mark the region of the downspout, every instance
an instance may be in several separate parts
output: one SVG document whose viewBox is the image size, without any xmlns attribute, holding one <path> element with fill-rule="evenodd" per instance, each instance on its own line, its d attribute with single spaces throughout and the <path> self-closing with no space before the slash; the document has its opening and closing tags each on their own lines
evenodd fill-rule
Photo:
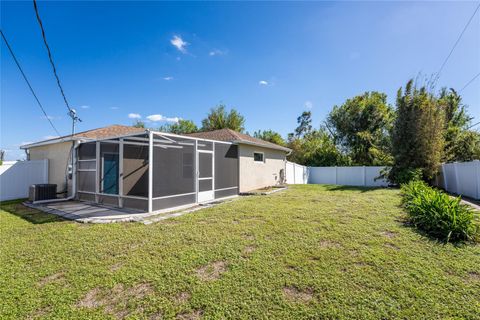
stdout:
<svg viewBox="0 0 480 320">
<path fill-rule="evenodd" d="M 74 144 L 72 152 L 72 164 L 73 162 L 72 169 L 72 193 L 69 197 L 57 199 L 54 199 L 35 201 L 31 203 L 36 204 L 41 204 L 55 202 L 60 202 L 72 200 L 75 198 L 76 194 L 76 162 L 74 158 L 76 154 L 76 150 L 79 146 L 80 145 L 79 141 L 73 141 Z M 68 184 L 67 187 L 68 188 Z M 68 189 L 67 190 L 68 193 Z"/>
</svg>

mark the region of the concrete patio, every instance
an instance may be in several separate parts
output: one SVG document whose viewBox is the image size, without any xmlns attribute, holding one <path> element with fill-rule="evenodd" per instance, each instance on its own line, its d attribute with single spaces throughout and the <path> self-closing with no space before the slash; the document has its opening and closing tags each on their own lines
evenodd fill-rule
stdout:
<svg viewBox="0 0 480 320">
<path fill-rule="evenodd" d="M 54 214 L 70 220 L 82 223 L 104 223 L 127 222 L 139 222 L 148 224 L 194 212 L 202 209 L 216 205 L 225 201 L 219 201 L 180 208 L 174 211 L 161 211 L 149 213 L 137 210 L 107 206 L 88 202 L 71 200 L 69 201 L 61 201 L 39 204 L 34 204 L 30 202 L 23 202 L 24 205 L 50 214 Z"/>
</svg>

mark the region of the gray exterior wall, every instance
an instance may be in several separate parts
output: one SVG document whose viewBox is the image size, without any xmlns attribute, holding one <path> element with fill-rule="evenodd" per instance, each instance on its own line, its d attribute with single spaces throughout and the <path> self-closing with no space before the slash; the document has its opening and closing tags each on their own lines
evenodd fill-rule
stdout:
<svg viewBox="0 0 480 320">
<path fill-rule="evenodd" d="M 278 185 L 280 182 L 280 170 L 285 170 L 286 158 L 286 152 L 284 151 L 260 147 L 244 144 L 239 144 L 239 180 L 240 192 L 245 192 L 264 187 Z M 255 162 L 253 156 L 254 152 L 260 152 L 264 154 L 264 162 Z"/>
</svg>

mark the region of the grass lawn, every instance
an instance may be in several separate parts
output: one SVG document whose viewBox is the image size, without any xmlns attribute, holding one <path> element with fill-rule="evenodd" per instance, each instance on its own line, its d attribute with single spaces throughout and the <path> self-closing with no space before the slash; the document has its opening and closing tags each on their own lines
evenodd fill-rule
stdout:
<svg viewBox="0 0 480 320">
<path fill-rule="evenodd" d="M 0 211 L 0 319 L 28 318 L 83 319 L 127 318 L 160 319 L 275 318 L 279 319 L 320 318 L 395 318 L 442 319 L 449 318 L 480 319 L 480 245 L 468 244 L 460 245 L 442 244 L 428 238 L 405 225 L 398 190 L 353 188 L 329 186 L 303 185 L 270 195 L 246 197 L 180 217 L 149 225 L 130 223 L 100 225 L 82 224 L 66 221 L 25 208 L 17 203 L 4 203 Z"/>
</svg>

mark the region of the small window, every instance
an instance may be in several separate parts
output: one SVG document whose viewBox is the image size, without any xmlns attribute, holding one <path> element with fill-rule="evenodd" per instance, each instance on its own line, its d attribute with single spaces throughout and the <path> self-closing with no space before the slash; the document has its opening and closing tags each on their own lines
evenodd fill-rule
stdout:
<svg viewBox="0 0 480 320">
<path fill-rule="evenodd" d="M 264 155 L 263 153 L 255 152 L 254 153 L 254 161 L 257 162 L 262 162 L 263 164 L 264 160 Z"/>
</svg>

